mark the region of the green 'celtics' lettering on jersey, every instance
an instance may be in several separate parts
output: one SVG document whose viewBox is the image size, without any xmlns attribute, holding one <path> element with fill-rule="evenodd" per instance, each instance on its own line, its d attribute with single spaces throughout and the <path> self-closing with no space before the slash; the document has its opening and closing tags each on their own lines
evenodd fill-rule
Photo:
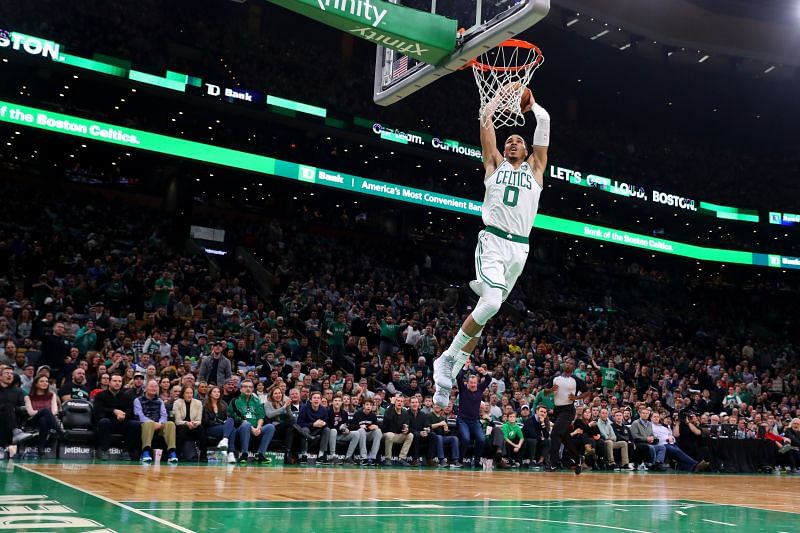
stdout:
<svg viewBox="0 0 800 533">
<path fill-rule="evenodd" d="M 509 170 L 497 171 L 494 175 L 496 176 L 495 183 L 498 184 L 510 186 L 521 187 L 531 190 L 534 179 L 532 175 L 521 168 L 518 170 Z"/>
<path fill-rule="evenodd" d="M 484 184 L 486 189 L 482 211 L 482 217 L 484 224 L 503 230 L 515 235 L 524 236 L 529 236 L 538 209 L 538 205 L 542 188 L 535 179 L 532 168 L 526 161 L 515 169 L 509 161 L 504 160 L 491 175 L 485 178 Z"/>
</svg>

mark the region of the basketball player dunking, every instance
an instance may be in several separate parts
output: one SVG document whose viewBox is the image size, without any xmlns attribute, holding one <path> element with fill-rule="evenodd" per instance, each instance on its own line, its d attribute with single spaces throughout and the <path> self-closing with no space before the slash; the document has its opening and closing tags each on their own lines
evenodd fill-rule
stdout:
<svg viewBox="0 0 800 533">
<path fill-rule="evenodd" d="M 498 150 L 496 133 L 491 119 L 497 108 L 497 99 L 488 103 L 480 119 L 480 135 L 485 172 L 484 184 L 486 190 L 482 210 L 482 219 L 486 227 L 480 232 L 475 254 L 476 280 L 470 282 L 470 286 L 479 297 L 476 307 L 466 319 L 447 350 L 434 361 L 435 403 L 443 407 L 448 405 L 453 382 L 479 340 L 483 327 L 499 310 L 523 270 L 529 251 L 529 236 L 538 207 L 547 160 L 550 131 L 550 116 L 532 97 L 523 112 L 532 111 L 537 121 L 531 154 L 522 136 L 513 134 L 506 139 L 502 156 Z"/>
</svg>

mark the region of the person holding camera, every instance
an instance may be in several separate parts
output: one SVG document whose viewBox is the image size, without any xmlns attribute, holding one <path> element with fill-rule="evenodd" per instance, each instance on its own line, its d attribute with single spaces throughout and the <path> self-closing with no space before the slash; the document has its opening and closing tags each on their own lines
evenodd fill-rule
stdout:
<svg viewBox="0 0 800 533">
<path fill-rule="evenodd" d="M 708 434 L 704 434 L 698 417 L 696 413 L 684 410 L 679 412 L 678 416 L 679 422 L 675 427 L 674 433 L 680 448 L 690 456 L 698 459 L 707 461 L 711 460 L 711 451 L 707 444 Z"/>
<path fill-rule="evenodd" d="M 668 417 L 666 417 L 665 424 L 661 424 L 661 417 L 659 413 L 655 412 L 651 414 L 653 434 L 663 445 L 665 449 L 665 456 L 669 457 L 676 460 L 680 469 L 689 472 L 700 472 L 706 470 L 709 465 L 706 461 L 697 461 L 685 453 L 675 442 L 675 437 L 674 432 L 670 426 Z"/>
</svg>

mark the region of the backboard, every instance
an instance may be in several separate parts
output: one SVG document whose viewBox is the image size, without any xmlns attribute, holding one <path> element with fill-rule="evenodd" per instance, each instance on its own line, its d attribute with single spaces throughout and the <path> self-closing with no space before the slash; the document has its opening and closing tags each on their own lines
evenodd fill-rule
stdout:
<svg viewBox="0 0 800 533">
<path fill-rule="evenodd" d="M 389 0 L 393 3 L 433 13 L 457 20 L 459 28 L 464 29 L 454 52 L 436 65 L 430 65 L 381 46 L 377 46 L 374 86 L 374 102 L 383 106 L 391 105 L 442 77 L 464 67 L 467 62 L 504 41 L 517 35 L 537 23 L 548 14 L 551 0 Z"/>
</svg>

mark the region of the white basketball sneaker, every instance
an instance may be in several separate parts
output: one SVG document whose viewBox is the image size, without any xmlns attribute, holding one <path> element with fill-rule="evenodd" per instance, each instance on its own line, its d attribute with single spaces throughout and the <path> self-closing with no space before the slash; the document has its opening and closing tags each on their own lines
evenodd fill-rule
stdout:
<svg viewBox="0 0 800 533">
<path fill-rule="evenodd" d="M 446 351 L 433 362 L 433 377 L 437 388 L 447 389 L 449 391 L 453 386 L 451 374 L 452 374 L 455 358 Z"/>
</svg>

